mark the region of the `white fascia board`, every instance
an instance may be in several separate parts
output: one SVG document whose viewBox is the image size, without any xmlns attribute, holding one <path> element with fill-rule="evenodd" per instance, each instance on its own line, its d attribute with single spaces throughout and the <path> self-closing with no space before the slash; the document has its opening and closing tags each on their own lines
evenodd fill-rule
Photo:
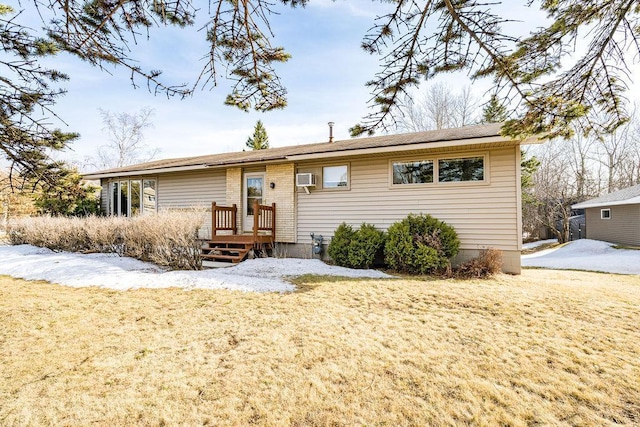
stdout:
<svg viewBox="0 0 640 427">
<path fill-rule="evenodd" d="M 148 175 L 153 175 L 161 173 L 169 172 L 173 172 L 188 171 L 205 169 L 209 166 L 202 164 L 198 165 L 175 167 L 169 167 L 153 169 L 148 169 L 133 171 L 112 172 L 108 173 L 84 174 L 82 176 L 83 178 L 88 180 L 95 179 L 129 176 Z"/>
<path fill-rule="evenodd" d="M 242 166 L 256 166 L 269 164 L 286 163 L 288 162 L 288 158 L 284 156 L 280 157 L 266 160 L 236 161 L 217 163 L 210 163 L 206 164 L 206 168 L 222 168 Z"/>
<path fill-rule="evenodd" d="M 345 149 L 345 150 L 286 156 L 287 159 L 293 161 L 308 160 L 350 156 L 385 153 L 393 153 L 419 150 L 445 148 L 469 145 L 478 145 L 494 143 L 512 142 L 514 145 L 523 143 L 525 142 L 502 137 L 485 137 L 483 138 L 476 138 L 451 141 L 430 142 L 422 143 L 366 148 Z M 339 145 L 339 143 L 334 144 Z"/>
<path fill-rule="evenodd" d="M 531 136 L 523 140 L 519 141 L 521 145 L 544 144 L 543 143 L 549 142 L 549 139 L 547 139 L 543 136 L 539 136 Z"/>
<path fill-rule="evenodd" d="M 572 209 L 583 209 L 599 207 L 618 206 L 623 205 L 640 204 L 640 196 L 624 200 L 607 202 L 584 202 L 572 205 Z"/>
<path fill-rule="evenodd" d="M 204 164 L 185 166 L 169 167 L 153 169 L 145 169 L 136 171 L 118 172 L 86 174 L 81 176 L 85 179 L 89 180 L 96 179 L 132 176 L 149 175 L 154 175 L 163 173 L 211 169 L 215 169 L 231 167 L 241 165 L 246 166 L 261 165 L 275 163 L 281 163 L 284 157 L 281 159 L 268 160 L 262 161 L 240 162 L 232 162 L 216 164 Z"/>
</svg>

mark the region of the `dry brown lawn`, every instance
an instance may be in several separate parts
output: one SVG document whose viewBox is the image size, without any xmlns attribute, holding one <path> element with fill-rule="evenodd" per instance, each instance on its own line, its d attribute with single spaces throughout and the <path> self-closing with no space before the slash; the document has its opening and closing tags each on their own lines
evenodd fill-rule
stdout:
<svg viewBox="0 0 640 427">
<path fill-rule="evenodd" d="M 527 269 L 521 277 L 501 276 L 491 281 L 456 281 L 452 280 L 328 281 L 310 284 L 291 294 L 249 294 L 226 291 L 141 290 L 121 292 L 89 288 L 79 289 L 0 277 L 0 425 L 266 425 L 322 426 L 331 425 L 575 425 L 640 424 L 640 277 Z"/>
</svg>

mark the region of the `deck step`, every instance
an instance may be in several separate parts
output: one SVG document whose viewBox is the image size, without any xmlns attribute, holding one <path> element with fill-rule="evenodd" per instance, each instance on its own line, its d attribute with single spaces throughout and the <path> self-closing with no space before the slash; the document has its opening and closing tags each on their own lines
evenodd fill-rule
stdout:
<svg viewBox="0 0 640 427">
<path fill-rule="evenodd" d="M 202 258 L 209 259 L 217 261 L 221 261 L 223 260 L 230 261 L 236 263 L 237 263 L 243 260 L 244 256 L 234 255 L 227 255 L 213 254 L 209 254 L 207 255 L 202 255 Z M 245 255 L 247 254 L 242 254 Z"/>
<path fill-rule="evenodd" d="M 226 268 L 231 267 L 235 265 L 235 263 L 225 262 L 207 260 L 203 260 L 202 263 L 202 268 L 213 269 Z"/>
<path fill-rule="evenodd" d="M 203 254 L 208 253 L 214 252 L 227 253 L 234 253 L 247 252 L 252 248 L 244 248 L 246 247 L 241 248 L 237 248 L 217 247 L 211 247 L 209 248 L 203 248 L 202 250 Z"/>
<path fill-rule="evenodd" d="M 213 239 L 202 241 L 201 256 L 203 260 L 219 262 L 238 263 L 246 259 L 251 250 L 258 249 L 273 248 L 273 241 L 271 236 L 235 235 L 217 235 Z"/>
<path fill-rule="evenodd" d="M 231 263 L 235 264 L 243 261 L 254 246 L 253 242 L 241 242 L 234 239 L 219 239 L 216 241 L 204 241 L 201 251 L 201 257 L 205 260 L 209 261 Z"/>
</svg>

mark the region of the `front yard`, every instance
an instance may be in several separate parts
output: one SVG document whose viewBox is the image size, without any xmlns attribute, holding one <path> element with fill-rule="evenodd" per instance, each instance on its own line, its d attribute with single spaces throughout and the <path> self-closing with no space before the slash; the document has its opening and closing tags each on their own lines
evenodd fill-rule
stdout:
<svg viewBox="0 0 640 427">
<path fill-rule="evenodd" d="M 218 290 L 139 289 L 124 292 L 94 288 L 73 288 L 0 276 L 0 425 L 353 425 L 447 425 L 451 424 L 498 425 L 591 425 L 640 423 L 640 277 L 566 271 L 525 270 L 522 276 L 501 276 L 489 281 L 435 281 L 392 280 L 314 281 L 300 287 L 299 292 L 255 294 Z"/>
</svg>

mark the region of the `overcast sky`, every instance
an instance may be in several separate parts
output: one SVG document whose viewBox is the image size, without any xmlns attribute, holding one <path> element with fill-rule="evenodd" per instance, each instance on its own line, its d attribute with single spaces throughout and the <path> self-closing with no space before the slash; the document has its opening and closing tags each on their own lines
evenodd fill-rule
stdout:
<svg viewBox="0 0 640 427">
<path fill-rule="evenodd" d="M 360 47 L 363 35 L 372 27 L 375 17 L 392 8 L 394 4 L 368 0 L 312 0 L 305 9 L 278 8 L 282 13 L 271 18 L 272 28 L 276 37 L 274 44 L 282 46 L 293 56 L 288 63 L 278 66 L 277 70 L 288 90 L 288 107 L 284 110 L 265 113 L 246 113 L 223 104 L 230 86 L 222 78 L 218 87 L 197 92 L 191 97 L 182 99 L 150 94 L 140 79 L 141 88 L 133 89 L 125 69 L 111 69 L 111 75 L 65 54 L 57 55 L 49 65 L 70 75 L 71 80 L 63 85 L 69 92 L 55 105 L 55 110 L 67 124 L 58 124 L 64 131 L 78 132 L 82 136 L 62 158 L 81 162 L 107 140 L 98 108 L 117 113 L 135 113 L 144 107 L 154 108 L 153 127 L 145 132 L 147 145 L 161 150 L 158 158 L 179 157 L 242 150 L 258 118 L 264 122 L 272 147 L 325 141 L 328 137 L 327 121 L 335 121 L 334 135 L 338 139 L 349 139 L 348 130 L 370 111 L 367 104 L 370 94 L 364 83 L 373 78 L 379 67 L 377 58 L 366 53 Z M 193 27 L 185 29 L 169 28 L 152 29 L 150 41 L 141 40 L 131 55 L 139 60 L 142 69 L 163 69 L 163 81 L 169 84 L 194 83 L 203 64 L 200 59 L 208 52 L 204 34 Z M 524 35 L 544 22 L 544 17 L 535 9 L 504 7 L 510 18 L 521 20 L 513 26 Z M 470 83 L 464 75 L 453 75 L 443 80 L 456 90 Z M 481 98 L 490 87 L 490 81 L 473 83 L 474 94 Z M 22 10 L 15 0 L 10 3 L 16 10 Z M 32 27 L 42 26 L 34 21 Z M 32 8 L 28 2 L 23 5 Z M 28 9 L 24 15 L 28 19 Z"/>
</svg>

